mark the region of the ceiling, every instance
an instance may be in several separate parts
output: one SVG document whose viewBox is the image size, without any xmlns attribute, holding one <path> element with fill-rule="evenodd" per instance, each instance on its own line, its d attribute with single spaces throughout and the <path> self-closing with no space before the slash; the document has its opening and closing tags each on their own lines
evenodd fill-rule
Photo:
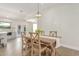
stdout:
<svg viewBox="0 0 79 59">
<path fill-rule="evenodd" d="M 18 21 L 23 20 L 21 21 L 25 20 L 24 21 L 30 18 L 34 17 L 35 13 L 36 15 L 37 9 L 37 3 L 0 3 L 0 18 L 4 19 L 15 20 L 13 21 L 18 20 L 16 21 L 20 20 Z M 66 4 L 62 3 L 64 4 L 59 3 L 61 4 L 55 3 L 40 3 L 39 6 L 40 12 L 41 14 L 45 14 L 45 11 L 49 10 L 54 7 L 55 7 L 59 6 L 57 7 L 62 6 L 75 6 L 75 5 L 79 7 L 79 4 L 75 3 L 77 4 L 71 4 L 73 3 L 69 4 L 65 3 Z"/>
<path fill-rule="evenodd" d="M 31 17 L 35 15 L 37 11 L 37 3 L 0 3 L 0 18 L 3 18 L 13 20 L 26 20 Z M 51 8 L 52 4 L 47 4 L 41 3 L 39 6 L 40 11 L 42 14 L 45 10 L 50 9 L 50 6 Z"/>
</svg>

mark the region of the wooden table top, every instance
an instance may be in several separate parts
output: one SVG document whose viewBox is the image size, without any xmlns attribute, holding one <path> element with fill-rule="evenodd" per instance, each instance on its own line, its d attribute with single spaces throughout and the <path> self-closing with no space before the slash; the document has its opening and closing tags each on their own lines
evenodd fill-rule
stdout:
<svg viewBox="0 0 79 59">
<path fill-rule="evenodd" d="M 44 36 L 40 36 L 39 39 L 43 42 L 49 44 L 54 44 L 52 45 L 56 46 L 56 40 L 57 38 L 56 37 L 52 37 Z M 25 36 L 26 39 L 31 39 L 31 37 L 29 36 Z"/>
</svg>

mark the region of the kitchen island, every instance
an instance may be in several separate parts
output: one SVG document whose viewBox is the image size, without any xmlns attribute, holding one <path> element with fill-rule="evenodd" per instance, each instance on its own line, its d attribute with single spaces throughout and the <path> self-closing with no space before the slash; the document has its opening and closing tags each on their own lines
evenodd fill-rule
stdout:
<svg viewBox="0 0 79 59">
<path fill-rule="evenodd" d="M 7 45 L 7 32 L 0 32 L 0 45 L 4 47 L 5 46 Z"/>
<path fill-rule="evenodd" d="M 7 45 L 7 41 L 14 39 L 16 39 L 16 33 L 14 32 L 0 32 L 0 44 L 3 44 L 5 47 Z"/>
</svg>

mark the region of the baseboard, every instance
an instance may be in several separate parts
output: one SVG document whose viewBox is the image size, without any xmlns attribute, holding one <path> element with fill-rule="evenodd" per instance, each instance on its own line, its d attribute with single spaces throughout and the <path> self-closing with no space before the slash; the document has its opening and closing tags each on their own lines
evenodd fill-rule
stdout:
<svg viewBox="0 0 79 59">
<path fill-rule="evenodd" d="M 71 49 L 79 51 L 79 47 L 74 47 L 67 45 L 61 44 L 61 46 Z"/>
</svg>

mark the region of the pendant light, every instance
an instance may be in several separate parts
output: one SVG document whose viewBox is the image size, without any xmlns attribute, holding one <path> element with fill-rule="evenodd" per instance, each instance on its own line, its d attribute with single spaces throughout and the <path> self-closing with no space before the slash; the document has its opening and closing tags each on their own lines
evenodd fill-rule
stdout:
<svg viewBox="0 0 79 59">
<path fill-rule="evenodd" d="M 42 15 L 40 13 L 39 6 L 39 2 L 37 5 L 37 14 L 35 16 L 36 18 L 40 18 Z"/>
</svg>

